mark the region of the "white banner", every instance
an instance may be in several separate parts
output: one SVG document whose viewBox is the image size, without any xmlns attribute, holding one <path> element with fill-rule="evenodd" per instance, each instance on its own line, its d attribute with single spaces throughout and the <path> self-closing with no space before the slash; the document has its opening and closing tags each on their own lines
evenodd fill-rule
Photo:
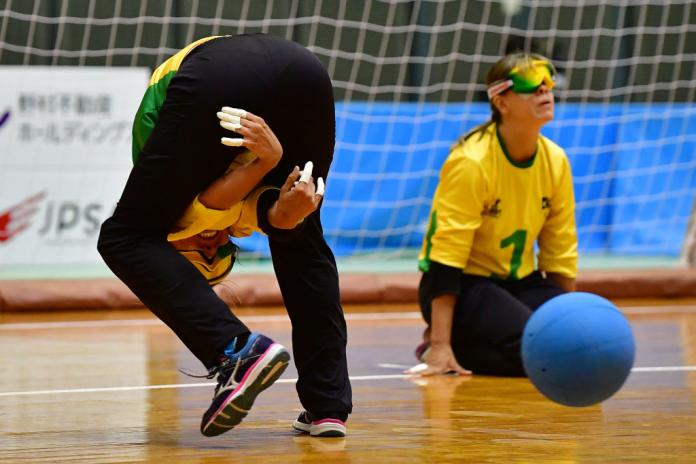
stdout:
<svg viewBox="0 0 696 464">
<path fill-rule="evenodd" d="M 66 265 L 99 265 L 103 262 L 95 249 L 100 225 L 113 211 L 131 168 L 131 131 L 132 121 L 148 82 L 149 71 L 142 68 L 44 67 L 0 66 L 0 272 L 12 267 L 33 268 L 41 275 L 41 268 L 54 268 Z"/>
</svg>

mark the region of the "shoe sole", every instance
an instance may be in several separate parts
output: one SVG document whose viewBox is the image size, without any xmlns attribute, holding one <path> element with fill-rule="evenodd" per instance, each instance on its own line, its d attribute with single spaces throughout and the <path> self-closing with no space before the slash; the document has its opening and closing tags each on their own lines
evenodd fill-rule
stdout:
<svg viewBox="0 0 696 464">
<path fill-rule="evenodd" d="M 292 426 L 294 431 L 304 433 L 310 433 L 311 427 L 311 425 L 297 420 L 295 420 Z"/>
<path fill-rule="evenodd" d="M 280 377 L 287 367 L 290 359 L 289 353 L 282 345 L 274 343 L 266 351 L 247 372 L 241 382 L 220 407 L 217 412 L 213 414 L 201 431 L 206 436 L 217 436 L 229 430 L 239 424 L 249 412 L 257 396 L 263 391 L 269 387 Z"/>
<path fill-rule="evenodd" d="M 345 437 L 346 433 L 346 427 L 342 422 L 332 419 L 326 419 L 315 422 L 313 422 L 310 427 L 310 436 L 317 437 Z"/>
<path fill-rule="evenodd" d="M 346 437 L 346 428 L 344 424 L 330 419 L 328 419 L 309 424 L 296 420 L 293 423 L 293 429 L 297 432 L 308 434 L 313 437 Z"/>
</svg>

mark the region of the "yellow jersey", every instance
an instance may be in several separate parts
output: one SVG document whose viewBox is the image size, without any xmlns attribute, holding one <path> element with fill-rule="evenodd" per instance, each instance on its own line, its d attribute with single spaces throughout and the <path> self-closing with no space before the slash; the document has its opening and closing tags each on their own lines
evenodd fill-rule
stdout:
<svg viewBox="0 0 696 464">
<path fill-rule="evenodd" d="M 497 130 L 497 124 L 491 124 L 481 132 L 477 132 L 454 145 L 441 170 L 439 183 L 434 195 L 429 221 L 419 258 L 419 269 L 428 273 L 431 261 L 460 269 L 467 274 L 512 280 L 524 278 L 535 270 L 534 251 L 538 244 L 538 269 L 550 273 L 557 273 L 575 279 L 577 272 L 577 236 L 574 211 L 575 205 L 570 164 L 563 150 L 544 136 L 540 136 L 535 154 L 531 159 L 523 163 L 516 162 L 509 157 Z"/>
<path fill-rule="evenodd" d="M 168 241 L 175 241 L 191 237 L 207 230 L 221 230 L 228 229 L 228 234 L 238 238 L 248 236 L 255 232 L 264 233 L 258 224 L 257 215 L 257 206 L 259 198 L 264 192 L 271 189 L 278 190 L 275 186 L 261 186 L 253 190 L 241 201 L 224 210 L 218 210 L 209 208 L 200 203 L 198 196 L 191 203 L 168 236 Z M 228 172 L 250 161 L 256 156 L 247 151 L 238 155 L 230 165 Z"/>
</svg>

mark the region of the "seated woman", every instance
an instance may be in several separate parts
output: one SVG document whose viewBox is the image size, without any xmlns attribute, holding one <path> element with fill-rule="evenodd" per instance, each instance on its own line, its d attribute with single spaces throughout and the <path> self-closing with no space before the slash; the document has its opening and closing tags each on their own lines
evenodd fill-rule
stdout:
<svg viewBox="0 0 696 464">
<path fill-rule="evenodd" d="M 509 376 L 525 376 L 520 350 L 523 329 L 532 312 L 545 302 L 561 293 L 574 290 L 577 267 L 577 243 L 573 186 L 569 161 L 562 149 L 540 133 L 542 126 L 553 119 L 555 69 L 547 59 L 536 54 L 514 53 L 501 58 L 488 72 L 486 81 L 492 112 L 491 120 L 468 133 L 453 146 L 442 168 L 419 261 L 422 277 L 419 289 L 421 311 L 428 326 L 416 354 L 426 365 L 415 371 L 425 375 L 453 372 Z M 539 247 L 535 267 L 535 243 Z"/>
</svg>

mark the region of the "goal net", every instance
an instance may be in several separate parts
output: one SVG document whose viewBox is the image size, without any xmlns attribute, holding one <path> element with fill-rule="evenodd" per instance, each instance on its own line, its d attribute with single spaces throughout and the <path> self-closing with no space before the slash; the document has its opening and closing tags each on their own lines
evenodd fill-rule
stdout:
<svg viewBox="0 0 696 464">
<path fill-rule="evenodd" d="M 0 65 L 51 66 L 154 67 L 189 42 L 210 35 L 262 32 L 291 39 L 305 45 L 321 59 L 333 80 L 337 105 L 337 136 L 335 156 L 322 212 L 326 238 L 338 256 L 409 257 L 420 247 L 439 170 L 452 142 L 473 126 L 487 120 L 489 112 L 483 81 L 487 69 L 505 52 L 517 49 L 536 51 L 552 58 L 559 71 L 556 118 L 542 132 L 567 150 L 574 173 L 580 252 L 615 256 L 679 256 L 685 242 L 696 190 L 696 4 L 691 0 L 484 0 L 389 0 L 342 1 L 338 0 L 113 0 L 0 0 Z M 267 256 L 266 240 L 256 236 L 241 242 L 249 256 Z"/>
</svg>

